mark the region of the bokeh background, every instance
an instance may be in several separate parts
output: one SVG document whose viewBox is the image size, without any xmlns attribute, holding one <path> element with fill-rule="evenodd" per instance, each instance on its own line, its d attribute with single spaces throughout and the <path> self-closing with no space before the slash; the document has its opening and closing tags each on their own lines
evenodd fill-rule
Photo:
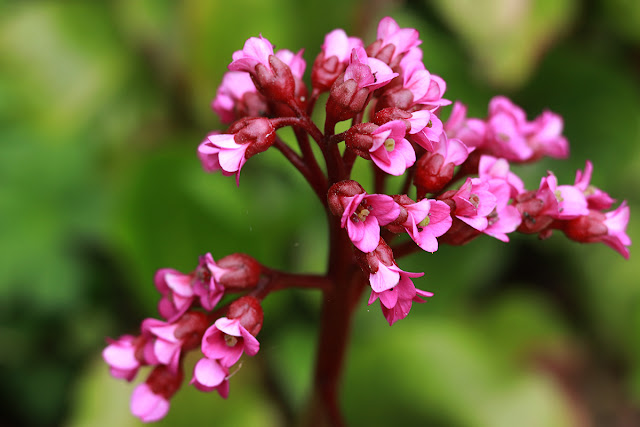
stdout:
<svg viewBox="0 0 640 427">
<path fill-rule="evenodd" d="M 467 102 L 472 116 L 484 117 L 490 97 L 503 93 L 525 108 L 530 120 L 546 108 L 563 115 L 572 157 L 515 169 L 533 189 L 549 168 L 566 184 L 589 158 L 595 163 L 593 183 L 631 205 L 630 237 L 640 242 L 640 2 L 629 0 L 414 0 L 404 2 L 344 0 L 265 0 L 204 1 L 116 0 L 100 2 L 0 0 L 0 426 L 133 426 L 141 423 L 129 414 L 128 399 L 133 386 L 110 378 L 100 356 L 106 337 L 135 332 L 144 317 L 156 316 L 153 272 L 160 267 L 193 270 L 199 255 L 210 251 L 216 259 L 236 251 L 247 252 L 269 266 L 303 272 L 323 272 L 327 245 L 322 210 L 302 181 L 276 151 L 264 153 L 245 166 L 239 189 L 233 179 L 203 173 L 194 151 L 207 132 L 222 127 L 208 106 L 234 51 L 241 48 L 246 38 L 262 33 L 279 48 L 302 49 L 309 68 L 327 32 L 338 27 L 371 43 L 378 20 L 387 15 L 420 31 L 426 67 L 448 81 L 447 98 Z M 547 241 L 516 235 L 508 245 L 486 237 L 462 247 L 444 247 L 433 255 L 424 253 L 399 261 L 404 270 L 427 272 L 416 284 L 437 294 L 425 305 L 415 305 L 409 317 L 389 328 L 377 305 L 367 307 L 364 299 L 356 319 L 343 388 L 343 407 L 351 425 L 508 426 L 640 426 L 640 269 L 634 245 L 629 262 L 604 245 L 579 245 L 557 233 Z M 161 425 L 277 426 L 290 423 L 305 406 L 310 384 L 319 301 L 315 292 L 274 293 L 266 300 L 261 352 L 233 376 L 229 401 L 184 387 L 172 401 L 172 410 Z"/>
</svg>

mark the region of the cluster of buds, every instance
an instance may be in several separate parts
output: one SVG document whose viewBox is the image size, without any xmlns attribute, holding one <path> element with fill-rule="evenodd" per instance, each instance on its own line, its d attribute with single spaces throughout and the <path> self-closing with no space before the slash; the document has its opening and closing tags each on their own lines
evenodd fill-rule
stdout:
<svg viewBox="0 0 640 427">
<path fill-rule="evenodd" d="M 137 337 L 127 335 L 111 342 L 103 354 L 115 377 L 131 380 L 141 365 L 156 366 L 147 380 L 134 391 L 131 411 L 145 421 L 158 420 L 168 411 L 168 400 L 181 384 L 183 354 L 200 346 L 204 357 L 196 364 L 191 383 L 202 391 L 216 390 L 226 398 L 229 370 L 243 354 L 255 355 L 260 347 L 255 337 L 262 325 L 260 302 L 269 292 L 290 287 L 315 288 L 331 292 L 330 305 L 337 294 L 361 295 L 346 288 L 370 289 L 369 304 L 379 300 L 383 315 L 390 325 L 407 316 L 414 301 L 420 303 L 434 294 L 416 288 L 411 280 L 424 274 L 403 271 L 395 260 L 414 251 L 436 252 L 440 244 L 461 245 L 483 234 L 508 243 L 510 232 L 534 233 L 545 239 L 557 228 L 577 242 L 603 242 L 628 259 L 631 241 L 626 233 L 630 210 L 624 201 L 612 211 L 614 200 L 606 193 L 591 185 L 592 165 L 588 160 L 584 171 L 578 171 L 574 185 L 559 185 L 552 172 L 542 178 L 538 190 L 528 190 L 509 164 L 533 162 L 545 156 L 564 158 L 569 154 L 561 117 L 547 110 L 530 122 L 522 109 L 501 95 L 490 100 L 487 119 L 468 118 L 464 104 L 456 102 L 445 124 L 440 118 L 441 111 L 452 102 L 444 98 L 447 83 L 441 78 L 425 69 L 418 31 L 401 27 L 389 16 L 379 22 L 376 40 L 369 45 L 339 29 L 329 32 L 312 66 L 310 89 L 303 82 L 306 64 L 301 51 L 276 50 L 264 36 L 248 38 L 242 50 L 236 51 L 211 106 L 229 130 L 210 133 L 197 149 L 204 171 L 234 175 L 239 186 L 239 174 L 248 159 L 275 146 L 304 177 L 330 216 L 331 242 L 327 275 L 319 277 L 275 273 L 246 255 L 232 255 L 216 263 L 207 253 L 193 273 L 185 274 L 164 268 L 156 274 L 156 285 L 162 296 L 158 308 L 165 321 L 146 319 Z M 370 191 L 350 177 L 355 161 L 369 162 L 374 178 Z M 310 119 L 321 95 L 327 94 L 324 125 L 320 126 Z M 226 318 L 216 306 L 227 292 L 247 292 L 225 308 Z M 405 177 L 399 194 L 386 194 L 387 176 Z M 278 136 L 277 129 L 291 126 L 295 132 L 297 150 Z M 336 123 L 351 120 L 350 129 L 336 134 Z M 353 275 L 344 278 L 337 271 Z"/>
</svg>

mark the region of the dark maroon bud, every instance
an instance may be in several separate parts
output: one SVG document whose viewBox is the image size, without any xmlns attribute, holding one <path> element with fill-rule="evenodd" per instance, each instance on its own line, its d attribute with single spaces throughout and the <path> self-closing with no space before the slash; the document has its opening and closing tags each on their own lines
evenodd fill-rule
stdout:
<svg viewBox="0 0 640 427">
<path fill-rule="evenodd" d="M 351 197 L 365 192 L 364 188 L 357 182 L 352 180 L 345 180 L 336 183 L 331 186 L 328 192 L 327 198 L 329 207 L 332 213 L 336 216 L 341 217 L 348 202 L 344 197 Z"/>
<path fill-rule="evenodd" d="M 395 50 L 395 45 L 391 44 L 388 44 L 382 47 L 382 40 L 378 39 L 367 47 L 366 50 L 368 57 L 372 57 L 377 59 L 383 62 L 389 66 Z"/>
<path fill-rule="evenodd" d="M 394 221 L 384 227 L 394 233 L 401 233 L 405 231 L 405 229 L 402 225 L 407 221 L 408 217 L 408 213 L 405 207 L 406 205 L 410 205 L 416 203 L 412 199 L 405 194 L 401 195 L 396 195 L 392 196 L 393 200 L 400 206 L 400 213 Z"/>
<path fill-rule="evenodd" d="M 234 135 L 234 141 L 238 144 L 250 144 L 245 153 L 245 158 L 247 159 L 258 153 L 265 151 L 275 142 L 276 132 L 270 120 L 266 118 L 249 117 L 237 121 L 232 124 L 228 132 Z"/>
<path fill-rule="evenodd" d="M 185 351 L 200 347 L 202 337 L 206 329 L 210 326 L 206 315 L 201 312 L 191 311 L 186 313 L 178 320 L 178 324 L 174 332 L 174 336 L 178 339 L 183 341 L 182 347 Z"/>
<path fill-rule="evenodd" d="M 352 118 L 357 114 L 364 110 L 369 100 L 370 91 L 367 87 L 359 88 L 355 80 L 351 79 L 344 81 L 342 75 L 334 83 L 331 88 L 329 98 L 326 105 L 327 120 L 335 123 Z"/>
<path fill-rule="evenodd" d="M 262 94 L 269 100 L 286 103 L 290 102 L 294 99 L 295 89 L 295 80 L 289 66 L 273 54 L 269 58 L 270 69 L 259 62 L 255 68 L 255 74 L 250 74 L 258 91 Z"/>
<path fill-rule="evenodd" d="M 567 237 L 577 242 L 588 243 L 600 241 L 602 237 L 607 235 L 608 229 L 604 222 L 606 221 L 606 215 L 597 211 L 591 210 L 589 215 L 582 216 L 571 220 L 561 222 L 561 229 L 563 230 Z"/>
<path fill-rule="evenodd" d="M 515 200 L 515 206 L 521 215 L 522 221 L 517 230 L 520 232 L 527 234 L 534 234 L 539 233 L 550 227 L 554 220 L 550 216 L 541 214 L 546 205 L 543 200 L 536 198 L 536 191 L 528 191 L 517 196 Z"/>
<path fill-rule="evenodd" d="M 398 108 L 392 107 L 388 107 L 377 111 L 373 119 L 373 122 L 378 125 L 381 126 L 386 123 L 395 120 L 402 120 L 406 121 L 407 132 L 411 129 L 411 124 L 407 121 L 413 117 L 411 113 L 405 110 Z"/>
<path fill-rule="evenodd" d="M 412 106 L 413 100 L 413 95 L 411 91 L 401 86 L 396 86 L 398 87 L 385 91 L 376 104 L 376 109 L 379 111 L 386 108 L 396 108 L 404 110 L 408 110 Z"/>
<path fill-rule="evenodd" d="M 228 271 L 221 276 L 218 281 L 222 285 L 227 289 L 234 290 L 240 290 L 249 288 L 253 288 L 257 285 L 260 278 L 262 266 L 254 258 L 242 253 L 237 253 L 226 256 L 217 262 L 217 266 Z"/>
<path fill-rule="evenodd" d="M 444 158 L 441 154 L 427 152 L 421 156 L 417 162 L 415 167 L 414 184 L 417 188 L 419 197 L 423 197 L 427 193 L 438 193 L 452 180 L 454 172 L 455 165 L 451 163 L 444 164 Z"/>
<path fill-rule="evenodd" d="M 373 139 L 372 134 L 379 126 L 373 123 L 368 122 L 354 125 L 346 132 L 345 139 L 345 143 L 348 148 L 352 150 L 358 155 L 366 159 L 370 159 L 370 153 L 369 151 L 373 145 Z"/>
<path fill-rule="evenodd" d="M 256 336 L 261 329 L 263 322 L 263 310 L 257 298 L 250 296 L 244 296 L 235 301 L 230 304 L 227 315 L 228 319 L 239 319 L 240 323 L 251 335 Z"/>
<path fill-rule="evenodd" d="M 355 259 L 365 274 L 375 274 L 379 268 L 379 262 L 387 266 L 393 265 L 395 262 L 391 248 L 387 245 L 384 239 L 380 237 L 379 243 L 376 249 L 369 253 L 364 253 L 356 248 L 354 246 Z"/>
<path fill-rule="evenodd" d="M 311 75 L 312 87 L 321 92 L 329 90 L 338 77 L 346 69 L 346 65 L 340 62 L 337 56 L 332 56 L 326 59 L 323 51 L 316 58 L 313 65 Z"/>
<path fill-rule="evenodd" d="M 164 397 L 166 399 L 170 399 L 175 394 L 182 384 L 184 374 L 180 368 L 177 373 L 172 372 L 167 365 L 157 365 L 152 371 L 146 381 L 146 383 L 154 394 Z"/>
</svg>

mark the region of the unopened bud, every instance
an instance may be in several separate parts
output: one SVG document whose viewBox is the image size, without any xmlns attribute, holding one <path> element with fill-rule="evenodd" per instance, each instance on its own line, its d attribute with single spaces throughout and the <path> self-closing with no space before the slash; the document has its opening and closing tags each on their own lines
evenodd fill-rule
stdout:
<svg viewBox="0 0 640 427">
<path fill-rule="evenodd" d="M 339 77 L 334 83 L 331 88 L 329 97 L 326 106 L 327 120 L 335 123 L 352 118 L 357 114 L 364 110 L 369 100 L 370 91 L 367 87 L 359 88 L 356 80 L 350 79 L 344 82 L 343 77 Z"/>
<path fill-rule="evenodd" d="M 423 197 L 427 193 L 436 193 L 440 191 L 452 180 L 454 172 L 455 165 L 451 163 L 444 164 L 444 158 L 441 154 L 426 152 L 416 163 L 415 169 L 414 184 L 417 188 L 419 197 Z"/>
<path fill-rule="evenodd" d="M 157 365 L 152 371 L 146 381 L 146 383 L 154 394 L 162 397 L 168 400 L 175 394 L 182 384 L 183 378 L 183 373 L 181 369 L 174 373 L 167 365 Z"/>
<path fill-rule="evenodd" d="M 331 186 L 328 192 L 327 198 L 328 200 L 328 205 L 332 213 L 336 216 L 340 217 L 343 215 L 347 202 L 344 197 L 351 197 L 365 192 L 364 188 L 357 182 L 352 180 L 345 180 L 336 183 Z"/>
<path fill-rule="evenodd" d="M 217 266 L 225 270 L 225 273 L 219 277 L 218 282 L 227 289 L 234 290 L 238 290 L 250 288 L 254 288 L 258 283 L 261 273 L 261 264 L 248 255 L 241 253 L 237 253 L 226 256 L 217 262 Z"/>
<path fill-rule="evenodd" d="M 366 159 L 370 159 L 370 149 L 372 148 L 374 141 L 372 134 L 379 126 L 373 123 L 368 122 L 354 125 L 345 133 L 345 143 L 348 148 L 352 150 L 358 155 Z"/>
<path fill-rule="evenodd" d="M 227 314 L 227 318 L 232 319 L 239 319 L 241 325 L 250 333 L 255 337 L 261 329 L 263 322 L 263 310 L 259 302 L 255 297 L 249 296 L 244 296 L 230 304 L 229 309 Z"/>
<path fill-rule="evenodd" d="M 174 335 L 177 339 L 182 341 L 182 347 L 184 351 L 190 350 L 199 347 L 205 330 L 209 327 L 209 323 L 205 314 L 201 312 L 193 311 L 185 313 L 178 321 L 178 325 L 174 331 Z"/>
<path fill-rule="evenodd" d="M 295 81 L 292 73 L 290 67 L 275 55 L 269 55 L 269 62 L 270 68 L 259 62 L 255 68 L 255 74 L 252 73 L 251 76 L 258 91 L 264 95 L 269 100 L 280 102 L 287 103 L 293 100 L 295 92 Z"/>
<path fill-rule="evenodd" d="M 259 118 L 251 117 L 238 120 L 231 125 L 228 132 L 234 135 L 234 141 L 238 144 L 250 144 L 245 153 L 245 158 L 247 159 L 258 153 L 265 151 L 275 142 L 276 132 L 270 120 L 266 118 Z"/>
</svg>

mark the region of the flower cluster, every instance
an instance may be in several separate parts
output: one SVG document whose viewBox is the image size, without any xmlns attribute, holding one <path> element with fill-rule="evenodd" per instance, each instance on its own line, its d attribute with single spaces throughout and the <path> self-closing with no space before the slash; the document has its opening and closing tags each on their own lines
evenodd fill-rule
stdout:
<svg viewBox="0 0 640 427">
<path fill-rule="evenodd" d="M 158 308 L 163 320 L 145 319 L 139 336 L 126 335 L 108 345 L 103 354 L 115 377 L 131 380 L 142 365 L 155 366 L 147 381 L 135 389 L 131 411 L 145 421 L 160 419 L 168 410 L 168 401 L 182 381 L 183 354 L 200 346 L 203 356 L 196 364 L 191 382 L 197 388 L 227 396 L 229 371 L 243 353 L 254 356 L 260 347 L 255 337 L 262 325 L 261 299 L 270 292 L 291 287 L 318 288 L 331 295 L 325 298 L 326 305 L 370 290 L 368 304 L 379 300 L 383 315 L 390 325 L 407 316 L 414 302 L 421 303 L 434 294 L 416 288 L 412 280 L 425 274 L 404 271 L 395 260 L 414 251 L 436 252 L 441 244 L 462 245 L 483 234 L 508 243 L 511 232 L 534 233 L 545 239 L 558 229 L 571 239 L 583 243 L 602 242 L 628 258 L 631 241 L 625 232 L 630 213 L 625 201 L 611 211 L 614 201 L 607 193 L 591 185 L 593 167 L 589 160 L 572 185 L 559 185 L 552 172 L 542 178 L 537 189 L 527 190 L 522 180 L 511 169 L 512 164 L 533 162 L 545 156 L 564 158 L 569 154 L 561 117 L 547 110 L 530 122 L 524 111 L 502 95 L 490 100 L 487 119 L 468 118 L 464 104 L 456 101 L 445 123 L 439 118 L 443 109 L 452 103 L 445 97 L 446 81 L 425 69 L 418 31 L 401 27 L 389 16 L 379 22 L 376 40 L 369 45 L 339 29 L 328 33 L 312 67 L 310 88 L 303 81 L 306 65 L 301 52 L 278 50 L 263 36 L 248 38 L 242 50 L 236 51 L 211 106 L 228 128 L 225 132 L 211 132 L 197 149 L 204 171 L 235 175 L 237 186 L 241 169 L 250 158 L 275 146 L 308 182 L 330 217 L 330 255 L 326 276 L 292 275 L 267 269 L 246 255 L 234 254 L 216 263 L 208 253 L 189 275 L 165 268 L 156 273 L 156 285 L 162 296 Z M 370 163 L 374 179 L 369 190 L 350 176 L 356 161 Z M 321 95 L 326 94 L 325 121 L 321 127 L 310 119 Z M 216 307 L 227 292 L 248 292 L 229 305 L 225 318 Z M 404 177 L 404 184 L 398 194 L 387 194 L 387 177 Z M 298 147 L 281 139 L 277 131 L 292 126 Z M 350 119 L 350 128 L 336 134 L 336 124 Z"/>
<path fill-rule="evenodd" d="M 258 284 L 260 276 L 260 266 L 256 261 L 244 254 L 234 254 L 215 262 L 210 254 L 205 254 L 193 272 L 186 274 L 170 269 L 161 269 L 156 273 L 155 284 L 162 297 L 158 306 L 159 313 L 165 320 L 149 318 L 142 321 L 139 336 L 125 335 L 116 340 L 109 340 L 109 345 L 103 350 L 103 357 L 114 377 L 132 381 L 141 367 L 148 366 L 154 367 L 146 381 L 135 388 L 131 400 L 131 412 L 145 422 L 157 421 L 165 416 L 169 409 L 169 400 L 181 386 L 184 375 L 184 360 L 186 353 L 200 347 L 204 356 L 195 366 L 191 383 L 201 391 L 217 390 L 222 397 L 226 398 L 229 390 L 228 380 L 229 370 L 240 358 L 243 353 L 252 356 L 258 352 L 259 344 L 255 337 L 262 327 L 263 315 L 259 300 L 252 296 L 243 296 L 226 307 L 214 310 L 224 293 L 253 288 Z M 226 317 L 219 317 L 220 313 L 227 311 Z"/>
</svg>

